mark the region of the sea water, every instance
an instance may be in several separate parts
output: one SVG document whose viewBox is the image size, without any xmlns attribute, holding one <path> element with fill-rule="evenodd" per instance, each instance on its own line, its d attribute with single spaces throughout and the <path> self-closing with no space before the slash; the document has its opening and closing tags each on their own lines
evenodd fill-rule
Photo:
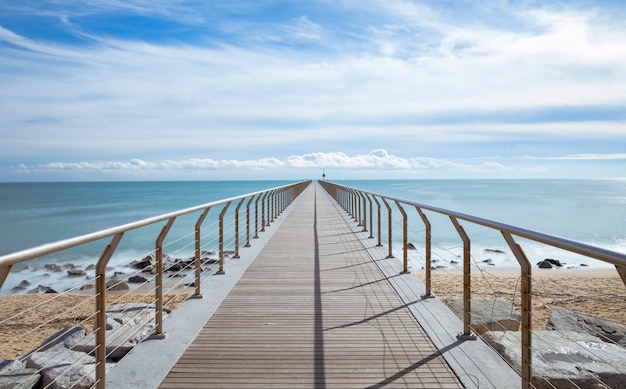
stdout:
<svg viewBox="0 0 626 389">
<path fill-rule="evenodd" d="M 626 252 L 626 180 L 345 180 L 337 183 L 377 193 L 452 210 L 587 243 L 619 252 Z M 0 255 L 194 206 L 291 183 L 287 181 L 206 181 L 170 182 L 100 182 L 0 183 Z M 16 265 L 0 292 L 6 294 L 23 279 L 29 279 L 32 284 L 43 283 L 59 285 L 66 281 L 61 274 L 51 274 L 42 267 L 46 263 L 94 264 L 109 239 L 32 261 L 27 267 Z M 505 268 L 517 265 L 499 233 L 461 222 L 472 240 L 472 260 L 479 266 Z M 454 269 L 463 250 L 461 240 L 448 219 L 434 214 L 427 214 L 433 224 L 433 258 L 438 267 Z M 150 254 L 161 224 L 126 233 L 110 266 L 123 272 L 129 262 Z M 605 267 L 609 265 L 531 242 L 519 240 L 532 263 L 548 258 L 558 259 L 570 267 Z M 423 244 L 424 228 L 415 210 L 407 209 L 409 214 L 409 239 L 418 249 L 411 252 L 411 268 L 423 268 L 424 256 Z M 394 255 L 401 258 L 401 219 L 394 206 Z M 190 232 L 183 220 L 177 220 L 170 235 L 174 235 L 180 223 L 181 234 Z M 383 210 L 383 243 L 387 244 L 386 229 L 386 210 Z M 183 255 L 191 255 L 194 250 L 191 246 Z"/>
<path fill-rule="evenodd" d="M 592 245 L 626 254 L 626 180 L 610 180 L 464 180 L 342 181 L 344 185 L 380 194 L 384 194 L 540 232 Z M 518 264 L 500 233 L 487 228 L 460 221 L 470 238 L 473 264 L 484 269 L 492 267 L 505 268 L 517 268 Z M 463 252 L 462 241 L 448 217 L 426 212 L 432 225 L 433 257 L 444 268 L 459 268 L 458 263 Z M 545 259 L 557 259 L 568 268 L 608 267 L 612 265 L 521 238 L 516 239 L 533 265 Z M 409 219 L 409 240 L 417 244 L 417 253 L 410 253 L 413 267 L 422 266 L 424 255 L 423 250 L 424 228 L 416 210 L 405 206 Z M 394 230 L 400 236 L 402 219 L 399 213 L 394 211 Z M 393 255 L 400 256 L 400 242 L 396 242 Z M 383 221 L 387 211 L 383 206 Z M 401 239 L 396 235 L 394 242 Z"/>
</svg>

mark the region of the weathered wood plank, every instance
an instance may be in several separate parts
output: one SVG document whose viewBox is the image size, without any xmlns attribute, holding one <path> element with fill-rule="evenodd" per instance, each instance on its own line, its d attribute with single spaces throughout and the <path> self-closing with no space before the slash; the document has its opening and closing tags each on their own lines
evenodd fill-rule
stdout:
<svg viewBox="0 0 626 389">
<path fill-rule="evenodd" d="M 307 190 L 278 230 L 164 380 L 160 387 L 166 388 L 249 387 L 402 387 L 461 388 L 461 384 L 379 269 L 322 190 L 312 186 Z"/>
</svg>

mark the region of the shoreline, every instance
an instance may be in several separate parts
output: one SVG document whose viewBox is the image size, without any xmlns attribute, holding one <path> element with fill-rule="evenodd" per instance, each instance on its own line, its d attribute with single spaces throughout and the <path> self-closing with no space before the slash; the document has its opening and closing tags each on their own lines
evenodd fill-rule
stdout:
<svg viewBox="0 0 626 389">
<path fill-rule="evenodd" d="M 95 307 L 93 290 L 67 294 L 17 294 L 0 296 L 0 358 L 11 359 L 33 349 L 52 334 L 68 326 L 81 325 L 90 333 L 93 328 L 93 318 Z M 626 325 L 626 287 L 615 269 L 542 269 L 532 268 L 533 283 L 532 328 L 537 330 L 544 329 L 553 306 L 561 306 L 588 315 L 615 321 Z M 512 303 L 519 310 L 520 305 L 519 288 L 519 269 L 491 267 L 482 271 L 473 270 L 471 275 L 472 299 L 503 299 Z M 463 297 L 462 271 L 455 269 L 438 269 L 432 271 L 432 289 L 434 294 L 443 301 L 449 297 Z M 107 291 L 107 305 L 130 302 L 154 302 L 154 283 L 134 286 L 126 291 Z M 164 284 L 164 305 L 173 310 L 195 292 L 193 287 L 176 286 L 176 281 L 169 279 Z M 424 281 L 425 272 L 412 270 L 414 275 Z"/>
</svg>

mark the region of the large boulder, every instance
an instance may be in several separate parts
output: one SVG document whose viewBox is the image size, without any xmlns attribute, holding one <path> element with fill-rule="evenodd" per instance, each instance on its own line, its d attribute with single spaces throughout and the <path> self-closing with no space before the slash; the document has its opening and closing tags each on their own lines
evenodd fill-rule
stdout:
<svg viewBox="0 0 626 389">
<path fill-rule="evenodd" d="M 598 337 L 604 341 L 626 345 L 626 326 L 616 322 L 586 315 L 573 311 L 563 307 L 555 307 L 552 311 L 548 322 L 546 328 L 548 330 L 573 331 L 586 333 Z"/>
<path fill-rule="evenodd" d="M 30 354 L 26 361 L 27 367 L 40 371 L 42 378 L 42 386 L 51 389 L 84 389 L 91 388 L 95 383 L 95 358 L 83 353 L 70 350 L 59 344 L 44 351 L 40 351 Z"/>
<path fill-rule="evenodd" d="M 37 386 L 41 378 L 39 374 L 36 370 L 27 368 L 25 366 L 19 359 L 11 360 L 4 360 L 0 359 L 0 388 L 5 389 L 31 389 Z"/>
<path fill-rule="evenodd" d="M 126 355 L 135 346 L 149 335 L 154 328 L 155 306 L 150 304 L 136 303 L 128 303 L 126 304 L 118 304 L 107 309 L 106 317 L 106 348 L 107 358 L 117 362 Z M 87 353 L 93 353 L 95 346 L 95 332 L 83 338 L 78 344 L 75 344 L 71 349 Z"/>
<path fill-rule="evenodd" d="M 521 314 L 515 310 L 514 306 L 506 301 L 498 300 L 471 300 L 471 325 L 474 331 L 479 335 L 489 331 L 498 331 L 507 330 L 518 331 L 521 319 Z M 463 318 L 464 307 L 462 299 L 452 298 L 448 298 L 445 303 L 454 311 L 457 316 Z"/>
<path fill-rule="evenodd" d="M 604 342 L 596 337 L 586 334 L 568 331 L 533 331 L 532 342 L 532 383 L 536 389 L 550 388 L 563 389 L 574 387 L 587 388 L 599 388 L 626 389 L 626 374 L 621 367 L 626 366 L 626 354 L 623 348 L 611 343 Z M 520 353 L 521 333 L 517 331 L 494 331 L 483 334 L 483 339 L 493 347 L 516 370 L 521 371 L 521 358 Z"/>
</svg>

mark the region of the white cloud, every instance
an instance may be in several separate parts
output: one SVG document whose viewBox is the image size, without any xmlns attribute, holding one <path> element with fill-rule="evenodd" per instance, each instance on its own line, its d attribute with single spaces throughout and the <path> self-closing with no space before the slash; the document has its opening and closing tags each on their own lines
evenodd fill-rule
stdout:
<svg viewBox="0 0 626 389">
<path fill-rule="evenodd" d="M 461 20 L 422 4 L 401 0 L 373 2 L 366 8 L 359 2 L 343 1 L 326 4 L 330 13 L 341 7 L 347 16 L 346 25 L 336 26 L 305 13 L 278 22 L 254 24 L 246 36 L 259 35 L 255 46 L 245 39 L 206 44 L 154 43 L 98 35 L 81 28 L 79 15 L 125 9 L 137 14 L 159 13 L 160 17 L 171 17 L 191 27 L 204 16 L 182 6 L 182 2 L 154 5 L 144 0 L 128 2 L 102 1 L 59 16 L 89 44 L 74 46 L 28 38 L 0 26 L 0 85 L 0 142 L 13 167 L 25 161 L 58 160 L 75 162 L 60 165 L 25 163 L 30 169 L 155 171 L 178 169 L 270 169 L 334 167 L 345 169 L 445 169 L 476 172 L 508 171 L 501 162 L 475 163 L 457 162 L 470 155 L 490 155 L 493 150 L 476 151 L 484 142 L 508 144 L 543 138 L 624 142 L 626 135 L 624 117 L 570 119 L 543 114 L 525 121 L 524 114 L 561 107 L 623 107 L 626 103 L 626 29 L 606 21 L 612 18 L 605 10 L 502 8 L 489 4 L 517 24 L 515 28 L 499 23 L 483 23 L 478 19 Z M 447 159 L 447 144 L 464 143 L 471 152 Z M 382 147 L 401 155 L 429 155 L 437 158 L 407 158 L 375 152 L 361 155 L 362 151 Z M 136 156 L 138 161 L 98 163 L 94 160 L 129 160 Z M 260 160 L 260 155 L 274 155 L 278 157 Z M 286 44 L 278 48 L 269 41 Z M 339 148 L 346 153 L 328 152 Z M 575 152 L 556 150 L 564 155 Z"/>
<path fill-rule="evenodd" d="M 417 157 L 405 158 L 390 154 L 386 150 L 378 149 L 366 154 L 349 155 L 343 152 L 325 153 L 314 153 L 290 156 L 284 160 L 277 158 L 266 158 L 250 160 L 225 160 L 203 159 L 167 160 L 152 162 L 139 159 L 133 159 L 127 162 L 112 161 L 98 162 L 56 162 L 33 165 L 21 164 L 14 169 L 21 173 L 73 173 L 77 172 L 108 173 L 115 173 L 167 171 L 180 171 L 184 170 L 197 171 L 230 170 L 319 169 L 349 170 L 396 171 L 443 171 L 480 173 L 485 173 L 506 171 L 513 169 L 496 161 L 486 161 L 473 163 L 459 162 L 434 158 Z"/>
</svg>

